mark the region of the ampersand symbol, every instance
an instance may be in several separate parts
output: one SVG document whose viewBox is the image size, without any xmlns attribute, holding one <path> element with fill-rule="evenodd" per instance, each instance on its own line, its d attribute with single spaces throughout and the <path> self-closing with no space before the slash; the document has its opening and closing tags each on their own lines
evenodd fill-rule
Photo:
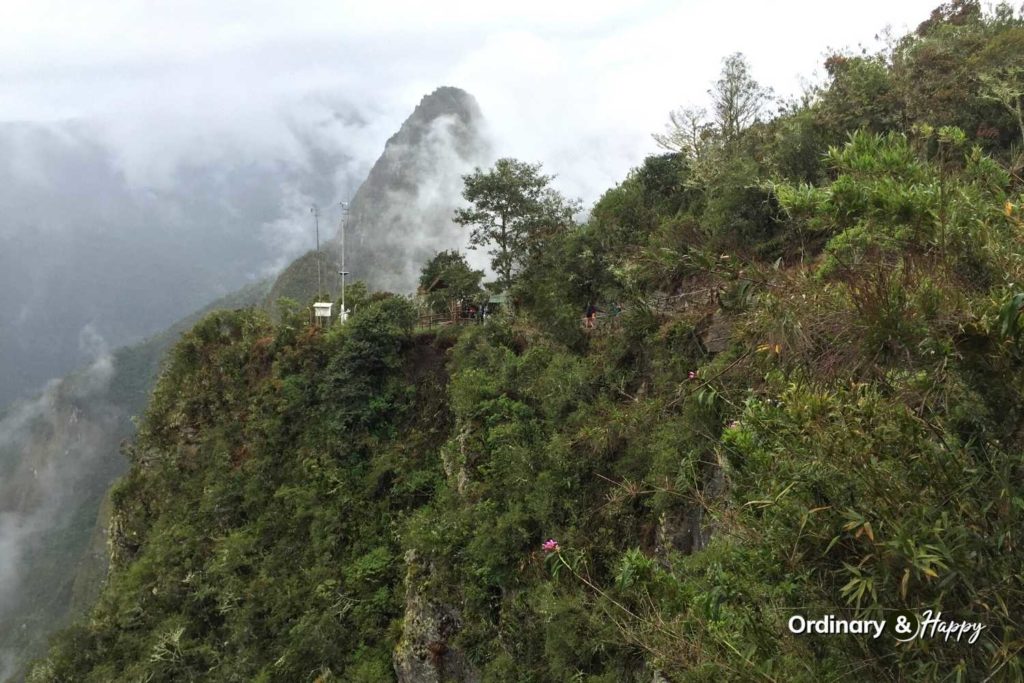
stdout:
<svg viewBox="0 0 1024 683">
<path fill-rule="evenodd" d="M 911 627 L 910 620 L 905 616 L 902 615 L 897 617 L 895 628 L 896 633 L 902 635 L 907 635 L 911 633 Z"/>
</svg>

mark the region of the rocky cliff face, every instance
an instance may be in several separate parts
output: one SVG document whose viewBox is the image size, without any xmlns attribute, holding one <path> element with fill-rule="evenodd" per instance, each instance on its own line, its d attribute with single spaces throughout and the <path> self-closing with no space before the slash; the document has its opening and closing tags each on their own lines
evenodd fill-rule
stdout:
<svg viewBox="0 0 1024 683">
<path fill-rule="evenodd" d="M 491 150 L 483 134 L 483 118 L 475 99 L 463 90 L 452 87 L 442 87 L 424 97 L 397 133 L 387 141 L 384 151 L 351 201 L 346 237 L 346 266 L 353 280 L 362 278 L 371 288 L 402 292 L 414 290 L 420 267 L 437 251 L 462 247 L 466 241 L 465 230 L 452 223 L 452 213 L 460 201 L 463 175 L 488 162 Z M 341 250 L 337 239 L 329 244 L 333 251 Z"/>
<path fill-rule="evenodd" d="M 393 662 L 396 678 L 401 683 L 477 683 L 481 677 L 463 652 L 451 642 L 462 626 L 459 610 L 451 606 L 430 598 L 426 587 L 430 582 L 434 570 L 430 563 L 417 556 L 414 551 L 409 551 L 405 558 L 407 573 L 405 585 L 406 599 L 402 636 L 394 651 Z"/>
</svg>

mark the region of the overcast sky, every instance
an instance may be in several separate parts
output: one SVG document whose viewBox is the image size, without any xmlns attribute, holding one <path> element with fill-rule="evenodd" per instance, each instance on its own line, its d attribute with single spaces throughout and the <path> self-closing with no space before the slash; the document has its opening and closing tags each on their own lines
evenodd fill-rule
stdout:
<svg viewBox="0 0 1024 683">
<path fill-rule="evenodd" d="M 40 0 L 0 3 L 0 120 L 58 120 L 80 118 L 102 122 L 128 173 L 140 183 L 155 182 L 176 163 L 241 149 L 254 156 L 286 153 L 293 142 L 286 128 L 289 119 L 325 117 L 330 102 L 353 102 L 369 124 L 349 145 L 368 164 L 422 95 L 441 84 L 461 86 L 477 96 L 501 153 L 545 162 L 564 188 L 590 202 L 654 148 L 649 133 L 660 130 L 671 107 L 704 100 L 724 56 L 739 49 L 748 55 L 758 79 L 782 94 L 797 94 L 801 78 L 813 78 L 827 49 L 874 44 L 874 36 L 888 24 L 899 34 L 923 21 L 938 0 L 863 0 L 857 3 L 810 0 L 730 2 L 701 0 L 639 3 L 559 0 L 482 3 L 477 1 L 387 2 L 224 0 L 126 0 L 118 2 Z"/>
</svg>

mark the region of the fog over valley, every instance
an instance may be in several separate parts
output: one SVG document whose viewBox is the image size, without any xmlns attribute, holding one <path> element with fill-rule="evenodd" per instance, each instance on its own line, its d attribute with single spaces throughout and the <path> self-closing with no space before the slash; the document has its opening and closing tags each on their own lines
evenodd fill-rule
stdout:
<svg viewBox="0 0 1024 683">
<path fill-rule="evenodd" d="M 99 126 L 84 123 L 0 124 L 0 319 L 0 403 L 5 403 L 89 360 L 78 350 L 78 333 L 87 325 L 113 345 L 127 344 L 159 331 L 184 315 L 245 284 L 269 277 L 311 245 L 310 204 L 328 207 L 352 193 L 373 160 L 356 160 L 344 141 L 358 136 L 363 128 L 356 119 L 350 123 L 328 113 L 326 119 L 305 129 L 294 128 L 293 146 L 287 156 L 256 158 L 241 150 L 224 149 L 212 160 L 184 160 L 160 178 L 132 178 Z M 328 236 L 336 227 L 338 215 L 326 210 L 323 229 Z"/>
</svg>

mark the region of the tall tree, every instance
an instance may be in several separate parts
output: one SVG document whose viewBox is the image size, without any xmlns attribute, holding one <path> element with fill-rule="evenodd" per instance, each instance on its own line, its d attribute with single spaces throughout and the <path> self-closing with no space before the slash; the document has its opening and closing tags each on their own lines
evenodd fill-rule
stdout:
<svg viewBox="0 0 1024 683">
<path fill-rule="evenodd" d="M 571 224 L 573 215 L 579 208 L 579 203 L 565 198 L 548 185 L 554 176 L 541 174 L 541 164 L 530 164 L 511 158 L 504 158 L 497 161 L 492 169 L 485 171 L 478 168 L 473 173 L 462 177 L 465 183 L 463 196 L 472 206 L 455 211 L 454 221 L 459 225 L 471 227 L 470 248 L 485 247 L 492 258 L 491 265 L 498 276 L 500 285 L 506 289 L 511 286 L 515 272 L 532 252 L 540 248 L 546 238 Z"/>
<path fill-rule="evenodd" d="M 452 301 L 467 300 L 475 300 L 482 292 L 480 285 L 484 274 L 481 270 L 473 270 L 463 255 L 456 251 L 440 251 L 422 268 L 419 285 L 429 307 L 434 313 L 445 313 Z"/>
<path fill-rule="evenodd" d="M 670 151 L 683 153 L 696 167 L 703 164 L 706 159 L 708 151 L 712 143 L 715 132 L 713 124 L 708 121 L 705 109 L 698 107 L 684 107 L 669 113 L 669 122 L 664 133 L 657 133 L 652 136 L 660 146 Z"/>
<path fill-rule="evenodd" d="M 742 53 L 737 52 L 725 58 L 720 78 L 709 92 L 711 96 L 718 129 L 726 142 L 734 141 L 743 130 L 756 121 L 764 105 L 771 97 L 771 90 L 763 87 L 752 77 L 749 64 Z"/>
</svg>

